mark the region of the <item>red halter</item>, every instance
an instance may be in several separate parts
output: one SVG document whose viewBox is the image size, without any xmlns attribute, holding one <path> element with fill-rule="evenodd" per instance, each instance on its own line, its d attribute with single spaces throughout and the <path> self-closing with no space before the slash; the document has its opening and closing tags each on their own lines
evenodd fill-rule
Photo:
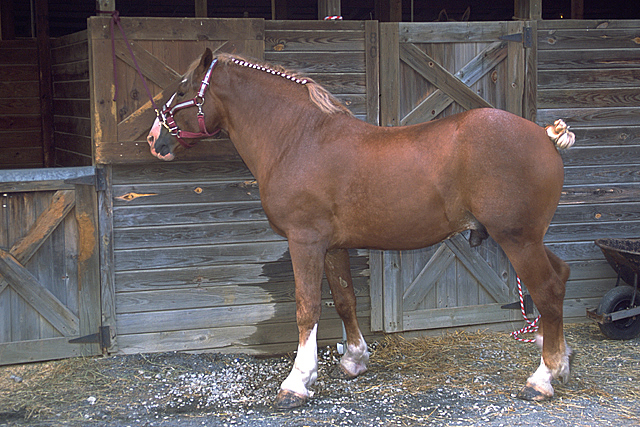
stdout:
<svg viewBox="0 0 640 427">
<path fill-rule="evenodd" d="M 183 138 L 189 139 L 213 136 L 220 132 L 220 128 L 210 134 L 206 129 L 202 107 L 205 101 L 205 93 L 209 85 L 213 69 L 218 61 L 214 59 L 211 64 L 201 83 L 200 88 L 197 94 L 193 99 L 186 101 L 180 103 L 171 108 L 170 106 L 176 95 L 175 93 L 166 103 L 161 111 L 156 111 L 157 117 L 160 122 L 184 147 L 189 148 L 194 146 L 196 142 L 188 142 L 183 140 Z M 177 111 L 193 106 L 197 107 L 198 111 L 197 115 L 200 132 L 189 132 L 180 130 L 174 119 L 174 115 Z"/>
</svg>

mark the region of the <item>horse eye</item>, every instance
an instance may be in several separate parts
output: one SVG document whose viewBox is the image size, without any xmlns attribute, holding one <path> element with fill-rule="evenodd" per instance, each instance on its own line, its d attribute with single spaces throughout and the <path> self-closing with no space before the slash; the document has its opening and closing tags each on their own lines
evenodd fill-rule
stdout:
<svg viewBox="0 0 640 427">
<path fill-rule="evenodd" d="M 186 94 L 184 92 L 177 92 L 178 97 L 182 97 Z"/>
</svg>

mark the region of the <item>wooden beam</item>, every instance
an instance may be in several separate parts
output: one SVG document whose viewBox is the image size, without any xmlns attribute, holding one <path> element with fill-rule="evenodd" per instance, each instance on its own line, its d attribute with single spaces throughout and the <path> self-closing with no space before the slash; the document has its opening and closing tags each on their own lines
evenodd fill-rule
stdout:
<svg viewBox="0 0 640 427">
<path fill-rule="evenodd" d="M 36 18 L 36 26 L 38 54 L 38 63 L 40 79 L 39 89 L 40 95 L 40 104 L 42 135 L 43 157 L 43 166 L 48 167 L 54 166 L 53 116 L 53 92 L 51 60 L 50 54 L 51 50 L 49 32 L 49 23 L 48 0 L 37 0 L 35 4 Z"/>
<path fill-rule="evenodd" d="M 96 12 L 99 13 L 110 13 L 115 11 L 115 0 L 96 0 Z"/>
<path fill-rule="evenodd" d="M 198 18 L 205 18 L 208 16 L 207 13 L 207 0 L 194 0 L 195 2 L 195 17 Z"/>
<path fill-rule="evenodd" d="M 581 20 L 584 19 L 584 0 L 571 0 L 571 19 Z"/>
<path fill-rule="evenodd" d="M 375 0 L 375 9 L 376 19 L 382 22 L 402 22 L 402 0 Z"/>
<path fill-rule="evenodd" d="M 518 20 L 542 20 L 542 0 L 514 0 L 514 18 Z"/>
<path fill-rule="evenodd" d="M 284 20 L 288 19 L 287 8 L 287 0 L 271 0 L 272 20 Z"/>
</svg>

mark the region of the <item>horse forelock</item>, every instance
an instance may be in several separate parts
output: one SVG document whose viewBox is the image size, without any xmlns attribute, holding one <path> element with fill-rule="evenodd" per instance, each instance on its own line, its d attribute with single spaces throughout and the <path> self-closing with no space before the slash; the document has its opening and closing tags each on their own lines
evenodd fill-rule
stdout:
<svg viewBox="0 0 640 427">
<path fill-rule="evenodd" d="M 282 75 L 289 76 L 293 84 L 303 84 L 308 90 L 310 101 L 326 114 L 333 114 L 340 113 L 352 115 L 351 111 L 329 92 L 327 90 L 312 79 L 302 76 L 294 71 L 288 70 L 281 66 L 253 60 L 246 59 L 240 56 L 221 53 L 216 56 L 220 64 L 225 64 L 236 65 L 236 61 L 240 61 L 263 68 L 265 73 L 274 74 L 271 72 L 280 73 L 272 78 L 281 78 Z M 193 81 L 194 77 L 194 73 L 199 61 L 195 61 L 187 72 L 184 77 L 188 80 L 190 84 L 197 83 Z"/>
</svg>

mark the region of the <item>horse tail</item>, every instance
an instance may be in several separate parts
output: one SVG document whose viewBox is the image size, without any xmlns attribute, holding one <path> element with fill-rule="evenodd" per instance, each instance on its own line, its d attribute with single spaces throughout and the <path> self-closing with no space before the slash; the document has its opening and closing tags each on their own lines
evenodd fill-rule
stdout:
<svg viewBox="0 0 640 427">
<path fill-rule="evenodd" d="M 553 125 L 549 125 L 544 128 L 549 138 L 555 145 L 557 149 L 567 149 L 571 147 L 575 142 L 575 134 L 569 131 L 569 126 L 561 119 L 557 119 Z"/>
</svg>

